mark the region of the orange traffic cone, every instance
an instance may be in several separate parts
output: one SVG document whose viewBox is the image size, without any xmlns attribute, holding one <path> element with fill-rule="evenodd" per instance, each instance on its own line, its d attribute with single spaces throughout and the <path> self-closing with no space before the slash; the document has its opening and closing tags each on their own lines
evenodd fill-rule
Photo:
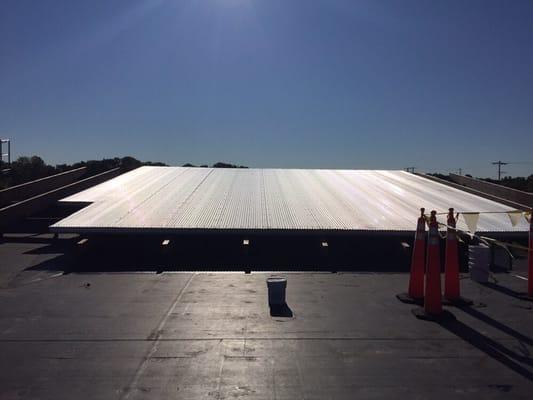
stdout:
<svg viewBox="0 0 533 400">
<path fill-rule="evenodd" d="M 440 261 L 439 238 L 438 227 L 436 219 L 436 211 L 431 211 L 428 239 L 427 257 L 426 290 L 424 300 L 424 308 L 426 313 L 436 315 L 440 314 L 442 311 L 440 274 L 441 268 Z"/>
<path fill-rule="evenodd" d="M 441 282 L 440 274 L 441 270 L 439 244 L 439 237 L 438 226 L 436 218 L 436 211 L 433 210 L 430 217 L 429 226 L 427 250 L 426 279 L 426 286 L 424 300 L 424 308 L 413 310 L 414 315 L 418 318 L 428 320 L 440 321 L 442 318 L 453 316 L 452 314 L 443 312 L 441 294 Z"/>
<path fill-rule="evenodd" d="M 530 227 L 529 231 L 528 254 L 528 288 L 527 293 L 524 293 L 519 296 L 522 300 L 533 301 L 533 210 L 532 208 L 529 219 Z"/>
<path fill-rule="evenodd" d="M 425 259 L 425 219 L 424 214 L 425 208 L 420 208 L 421 214 L 418 219 L 413 248 L 411 263 L 409 283 L 408 292 L 396 295 L 399 300 L 405 303 L 423 303 L 424 293 L 424 281 Z"/>
<path fill-rule="evenodd" d="M 533 210 L 531 210 L 531 214 L 529 216 L 529 242 L 527 258 L 527 292 L 528 296 L 533 298 Z"/>
<path fill-rule="evenodd" d="M 454 209 L 450 207 L 447 219 L 447 233 L 445 253 L 445 284 L 444 297 L 450 302 L 455 305 L 469 305 L 473 303 L 471 300 L 461 297 L 460 292 L 459 263 L 456 227 L 456 222 L 454 216 Z"/>
</svg>

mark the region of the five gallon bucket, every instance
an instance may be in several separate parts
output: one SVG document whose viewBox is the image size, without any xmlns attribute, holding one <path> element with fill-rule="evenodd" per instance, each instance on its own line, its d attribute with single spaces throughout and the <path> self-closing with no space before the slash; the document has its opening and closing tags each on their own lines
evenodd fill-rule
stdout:
<svg viewBox="0 0 533 400">
<path fill-rule="evenodd" d="M 285 294 L 286 290 L 287 282 L 286 278 L 278 276 L 268 277 L 267 279 L 268 295 L 269 305 L 274 306 L 278 306 L 286 304 L 285 298 Z"/>
</svg>

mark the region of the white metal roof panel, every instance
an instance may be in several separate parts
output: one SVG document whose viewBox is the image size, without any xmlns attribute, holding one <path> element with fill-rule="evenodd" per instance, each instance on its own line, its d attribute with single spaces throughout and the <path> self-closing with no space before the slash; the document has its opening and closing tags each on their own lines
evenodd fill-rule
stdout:
<svg viewBox="0 0 533 400">
<path fill-rule="evenodd" d="M 506 212 L 512 208 L 448 186 L 402 171 L 356 170 L 247 169 L 225 169 L 170 167 L 141 167 L 111 180 L 66 198 L 61 201 L 92 203 L 86 207 L 51 226 L 53 232 L 98 232 L 220 230 L 262 230 L 411 231 L 415 229 L 420 206 L 443 213 L 451 206 L 459 212 Z M 479 232 L 501 232 L 528 231 L 528 226 L 524 219 L 514 228 L 506 214 L 481 214 L 478 225 Z M 467 229 L 461 218 L 458 223 L 458 228 Z"/>
</svg>

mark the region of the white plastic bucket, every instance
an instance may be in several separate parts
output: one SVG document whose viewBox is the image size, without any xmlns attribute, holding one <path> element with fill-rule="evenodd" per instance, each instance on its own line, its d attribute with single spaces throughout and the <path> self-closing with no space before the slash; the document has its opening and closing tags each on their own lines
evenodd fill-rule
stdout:
<svg viewBox="0 0 533 400">
<path fill-rule="evenodd" d="M 286 278 L 278 276 L 274 276 L 267 278 L 268 295 L 269 305 L 273 305 L 277 306 L 286 304 L 285 298 L 285 294 L 286 290 L 287 282 Z"/>
</svg>

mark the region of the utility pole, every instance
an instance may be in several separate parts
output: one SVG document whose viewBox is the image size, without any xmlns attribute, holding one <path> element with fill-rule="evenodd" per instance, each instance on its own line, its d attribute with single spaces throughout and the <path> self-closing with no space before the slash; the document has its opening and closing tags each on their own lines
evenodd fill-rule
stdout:
<svg viewBox="0 0 533 400">
<path fill-rule="evenodd" d="M 501 167 L 503 165 L 507 165 L 508 163 L 506 162 L 498 161 L 496 162 L 492 162 L 493 165 L 498 165 L 498 181 L 502 180 L 501 179 L 501 172 L 502 174 Z"/>
<path fill-rule="evenodd" d="M 11 143 L 10 139 L 0 139 L 0 164 L 4 163 L 4 159 L 7 158 L 7 164 L 10 165 L 11 163 Z M 4 144 L 8 145 L 7 146 L 7 152 L 4 153 Z"/>
</svg>

